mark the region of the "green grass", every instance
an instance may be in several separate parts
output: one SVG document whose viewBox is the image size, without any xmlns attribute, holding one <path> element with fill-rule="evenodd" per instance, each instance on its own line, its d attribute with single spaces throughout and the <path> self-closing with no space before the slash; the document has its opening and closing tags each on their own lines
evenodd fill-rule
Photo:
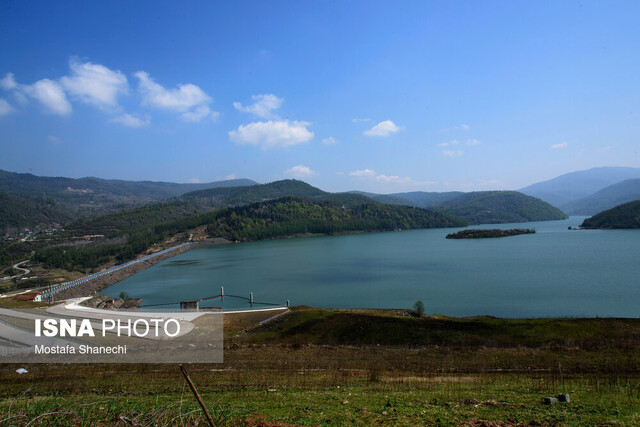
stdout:
<svg viewBox="0 0 640 427">
<path fill-rule="evenodd" d="M 478 347 L 527 347 L 531 348 L 548 347 L 579 347 L 584 349 L 607 348 L 632 348 L 640 345 L 640 319 L 588 318 L 503 319 L 489 317 L 453 318 L 442 316 L 419 318 L 396 315 L 397 310 L 338 310 L 297 308 L 282 321 L 275 325 L 268 325 L 256 331 L 245 339 L 254 343 L 270 343 L 274 342 L 328 345 L 434 346 L 459 347 L 469 348 Z"/>
<path fill-rule="evenodd" d="M 640 425 L 640 354 L 637 343 L 640 319 L 538 319 L 450 318 L 442 316 L 419 318 L 400 316 L 396 310 L 332 310 L 302 307 L 266 326 L 251 328 L 261 317 L 256 313 L 225 317 L 225 362 L 217 365 L 193 364 L 186 368 L 218 425 L 506 425 Z M 0 365 L 0 425 L 126 425 L 130 421 L 143 425 L 208 425 L 176 365 Z M 543 406 L 541 398 L 569 392 L 571 403 Z M 24 366 L 30 373 L 18 376 L 14 371 Z"/>
<path fill-rule="evenodd" d="M 473 420 L 536 422 L 546 425 L 636 425 L 640 420 L 640 383 L 637 376 L 606 376 L 585 374 L 564 376 L 550 373 L 526 374 L 453 374 L 385 372 L 373 380 L 367 372 L 353 371 L 211 371 L 212 366 L 191 366 L 189 371 L 205 402 L 221 425 L 242 425 L 260 420 L 271 420 L 300 425 L 370 425 L 374 424 L 413 425 L 455 425 Z M 97 367 L 79 366 L 76 374 L 62 373 L 63 367 L 35 368 L 19 380 L 7 381 L 8 373 L 3 369 L 0 390 L 0 420 L 13 416 L 14 425 L 25 425 L 38 416 L 52 412 L 56 413 L 41 419 L 41 425 L 64 425 L 117 423 L 124 417 L 144 425 L 206 425 L 197 404 L 175 365 L 150 368 L 102 366 Z M 571 393 L 571 403 L 546 406 L 541 403 L 542 396 L 555 396 L 559 392 Z"/>
</svg>

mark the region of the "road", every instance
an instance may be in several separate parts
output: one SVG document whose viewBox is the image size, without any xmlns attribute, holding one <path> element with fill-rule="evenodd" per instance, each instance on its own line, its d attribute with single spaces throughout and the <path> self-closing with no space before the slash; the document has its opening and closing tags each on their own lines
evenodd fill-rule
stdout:
<svg viewBox="0 0 640 427">
<path fill-rule="evenodd" d="M 15 269 L 24 271 L 23 272 L 23 273 L 16 275 L 12 276 L 11 279 L 18 278 L 22 276 L 24 276 L 30 273 L 32 271 L 31 270 L 26 268 L 20 267 L 20 265 L 28 262 L 30 260 L 26 260 L 13 265 L 14 270 Z"/>
</svg>

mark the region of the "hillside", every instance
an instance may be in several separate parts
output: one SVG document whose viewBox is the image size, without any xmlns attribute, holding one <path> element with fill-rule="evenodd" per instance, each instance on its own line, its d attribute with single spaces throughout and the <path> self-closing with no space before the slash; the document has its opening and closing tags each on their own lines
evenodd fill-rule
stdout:
<svg viewBox="0 0 640 427">
<path fill-rule="evenodd" d="M 0 191 L 34 197 L 51 198 L 84 215 L 92 215 L 116 210 L 126 206 L 134 206 L 179 196 L 185 193 L 201 189 L 253 185 L 254 181 L 243 179 L 228 180 L 201 184 L 184 184 L 164 182 L 111 180 L 89 177 L 79 179 L 60 177 L 43 177 L 30 174 L 9 172 L 0 169 Z"/>
<path fill-rule="evenodd" d="M 600 167 L 582 171 L 578 171 L 562 175 L 552 179 L 534 184 L 518 190 L 527 195 L 536 197 L 564 210 L 571 202 L 587 197 L 609 186 L 628 179 L 633 179 L 640 178 L 640 168 L 618 167 Z"/>
<path fill-rule="evenodd" d="M 581 226 L 584 228 L 621 229 L 640 229 L 640 200 L 639 200 L 621 205 L 614 208 L 597 214 L 590 218 L 585 219 Z"/>
<path fill-rule="evenodd" d="M 190 192 L 183 195 L 182 199 L 194 201 L 200 205 L 219 208 L 224 207 L 244 205 L 288 196 L 312 197 L 328 195 L 329 194 L 302 181 L 290 179 L 277 181 L 266 184 L 262 184 L 229 188 L 219 188 L 202 190 Z"/>
<path fill-rule="evenodd" d="M 425 208 L 438 206 L 465 193 L 457 191 L 447 192 L 429 192 L 415 191 L 417 192 L 396 193 L 389 195 L 396 197 L 409 200 L 415 203 L 419 207 L 423 207 Z"/>
<path fill-rule="evenodd" d="M 383 204 L 403 205 L 424 208 L 428 208 L 436 206 L 464 193 L 456 191 L 452 192 L 426 192 L 420 191 L 400 193 L 384 194 L 380 194 L 357 191 L 351 191 L 351 193 L 364 195 Z"/>
<path fill-rule="evenodd" d="M 67 221 L 72 217 L 70 211 L 63 206 L 59 206 L 56 202 L 51 199 L 47 200 L 33 197 L 11 194 L 0 191 L 0 233 L 4 233 L 10 230 L 15 230 L 25 227 L 47 226 L 56 223 L 63 223 Z"/>
<path fill-rule="evenodd" d="M 457 216 L 464 218 L 472 224 L 505 223 L 556 220 L 568 218 L 562 211 L 541 200 L 514 191 L 484 191 L 478 192 L 465 193 L 437 206 L 436 209 Z"/>
<path fill-rule="evenodd" d="M 222 237 L 233 240 L 255 240 L 300 234 L 332 233 L 362 231 L 385 231 L 401 229 L 456 227 L 465 226 L 465 221 L 447 214 L 411 207 L 387 205 L 373 203 L 350 207 L 327 201 L 318 201 L 297 197 L 285 197 L 280 199 L 233 208 L 224 209 L 213 214 L 207 228 L 208 234 L 212 237 Z"/>
<path fill-rule="evenodd" d="M 624 181 L 614 184 L 603 189 L 588 197 L 567 204 L 563 210 L 570 215 L 592 215 L 635 200 L 640 200 L 640 179 L 629 179 Z"/>
</svg>

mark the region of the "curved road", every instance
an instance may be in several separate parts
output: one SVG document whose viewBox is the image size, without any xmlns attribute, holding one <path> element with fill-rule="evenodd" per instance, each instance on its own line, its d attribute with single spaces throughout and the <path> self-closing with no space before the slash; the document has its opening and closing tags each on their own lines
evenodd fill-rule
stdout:
<svg viewBox="0 0 640 427">
<path fill-rule="evenodd" d="M 30 260 L 26 260 L 13 265 L 14 270 L 15 269 L 24 271 L 23 272 L 23 273 L 16 275 L 12 276 L 10 279 L 18 278 L 22 276 L 24 276 L 30 273 L 32 271 L 31 270 L 26 268 L 20 267 L 20 265 L 25 263 L 29 261 Z"/>
</svg>

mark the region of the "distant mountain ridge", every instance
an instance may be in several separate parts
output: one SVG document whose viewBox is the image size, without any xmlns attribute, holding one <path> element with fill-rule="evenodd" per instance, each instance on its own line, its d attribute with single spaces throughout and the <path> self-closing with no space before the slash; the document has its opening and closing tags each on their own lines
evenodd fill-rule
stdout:
<svg viewBox="0 0 640 427">
<path fill-rule="evenodd" d="M 129 198 L 145 200 L 159 200 L 179 196 L 185 193 L 201 189 L 253 185 L 257 184 L 254 180 L 238 179 L 219 181 L 207 183 L 179 183 L 144 181 L 113 180 L 91 177 L 79 178 L 53 177 L 42 177 L 27 173 L 17 173 L 0 170 L 0 191 L 36 197 L 51 197 L 71 200 L 82 198 L 90 200 L 103 198 Z"/>
<path fill-rule="evenodd" d="M 572 203 L 580 199 L 586 198 L 607 187 L 621 182 L 628 179 L 633 179 L 640 178 L 640 168 L 620 167 L 599 167 L 586 170 L 573 172 L 564 174 L 552 179 L 530 185 L 519 190 L 520 192 L 543 200 L 561 209 L 570 207 Z"/>
<path fill-rule="evenodd" d="M 571 215 L 593 215 L 598 213 L 635 200 L 640 200 L 640 179 L 629 179 L 624 181 L 611 185 L 585 198 L 580 199 L 570 203 L 565 206 L 564 211 Z"/>
<path fill-rule="evenodd" d="M 399 193 L 383 194 L 379 194 L 356 191 L 351 191 L 351 193 L 363 194 L 381 203 L 389 204 L 413 206 L 413 207 L 428 208 L 436 206 L 464 193 L 459 191 L 447 192 L 426 192 L 420 191 Z"/>
</svg>

